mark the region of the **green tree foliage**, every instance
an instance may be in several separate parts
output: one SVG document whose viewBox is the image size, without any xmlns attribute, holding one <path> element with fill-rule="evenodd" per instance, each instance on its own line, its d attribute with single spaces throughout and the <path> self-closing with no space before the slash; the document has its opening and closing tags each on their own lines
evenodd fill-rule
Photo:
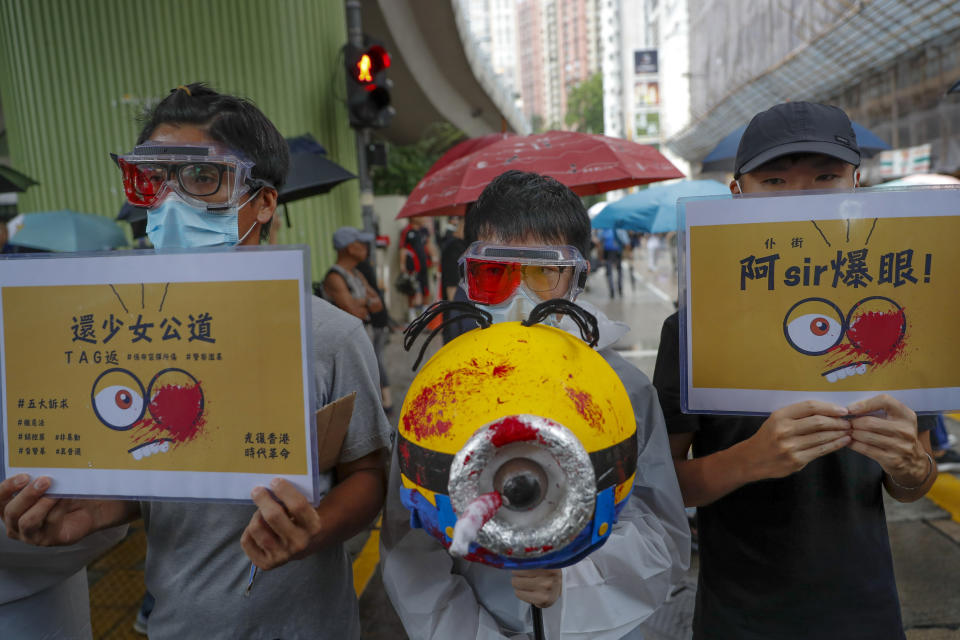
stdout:
<svg viewBox="0 0 960 640">
<path fill-rule="evenodd" d="M 449 123 L 434 123 L 416 143 L 409 145 L 391 145 L 388 149 L 386 167 L 373 167 L 372 174 L 374 192 L 377 196 L 391 194 L 408 195 L 440 156 L 451 147 L 467 138 L 464 133 Z"/>
<path fill-rule="evenodd" d="M 531 116 L 530 120 L 532 133 L 536 134 L 538 133 L 542 133 L 546 131 L 544 119 L 541 115 L 535 113 Z"/>
<path fill-rule="evenodd" d="M 588 133 L 603 133 L 603 98 L 602 77 L 600 73 L 596 73 L 586 80 L 570 89 L 567 99 L 567 110 L 564 120 L 565 124 L 573 130 Z"/>
</svg>

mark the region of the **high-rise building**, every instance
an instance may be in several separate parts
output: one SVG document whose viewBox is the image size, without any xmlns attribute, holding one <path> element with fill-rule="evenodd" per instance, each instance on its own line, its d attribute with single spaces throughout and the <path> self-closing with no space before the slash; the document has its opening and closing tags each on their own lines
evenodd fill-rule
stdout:
<svg viewBox="0 0 960 640">
<path fill-rule="evenodd" d="M 515 0 L 486 0 L 488 7 L 488 12 L 490 27 L 490 52 L 491 62 L 495 73 L 503 78 L 505 84 L 511 91 L 516 92 L 519 86 L 517 75 L 517 6 Z"/>
<path fill-rule="evenodd" d="M 569 91 L 600 70 L 600 34 L 599 9 L 601 0 L 516 0 L 517 22 L 517 65 L 519 69 L 519 84 L 524 113 L 529 117 L 539 116 L 544 126 L 563 127 Z"/>
<path fill-rule="evenodd" d="M 516 0 L 458 0 L 467 19 L 470 31 L 476 43 L 482 50 L 490 65 L 491 69 L 509 91 L 515 92 L 519 85 L 517 74 L 517 43 L 516 39 L 518 14 Z"/>
<path fill-rule="evenodd" d="M 544 66 L 544 54 L 545 48 L 542 42 L 541 14 L 541 0 L 518 0 L 516 5 L 517 11 L 517 62 L 519 83 L 518 83 L 523 113 L 532 122 L 536 117 L 543 119 L 545 99 Z"/>
<path fill-rule="evenodd" d="M 658 74 L 655 95 L 659 98 L 656 110 L 657 143 L 661 152 L 686 175 L 690 175 L 690 165 L 685 159 L 671 151 L 665 142 L 690 122 L 690 86 L 691 78 L 688 31 L 689 27 L 688 0 L 646 0 L 646 23 L 650 39 L 655 45 L 657 52 Z"/>
<path fill-rule="evenodd" d="M 895 149 L 907 150 L 929 144 L 927 170 L 950 173 L 960 170 L 960 100 L 943 94 L 960 75 L 960 29 L 956 3 L 933 0 L 864 0 L 853 3 L 835 3 L 816 0 L 793 0 L 788 11 L 770 0 L 741 0 L 735 4 L 706 0 L 687 0 L 691 18 L 689 26 L 691 121 L 668 139 L 672 150 L 697 163 L 724 137 L 747 123 L 754 114 L 780 102 L 806 100 L 834 104 L 845 109 L 852 119 L 874 132 Z M 868 175 L 878 168 L 877 159 L 864 161 Z"/>
<path fill-rule="evenodd" d="M 660 110 L 659 31 L 657 25 L 656 0 L 603 0 L 601 15 L 601 40 L 603 47 L 603 62 L 605 134 L 655 144 L 660 142 Z"/>
</svg>

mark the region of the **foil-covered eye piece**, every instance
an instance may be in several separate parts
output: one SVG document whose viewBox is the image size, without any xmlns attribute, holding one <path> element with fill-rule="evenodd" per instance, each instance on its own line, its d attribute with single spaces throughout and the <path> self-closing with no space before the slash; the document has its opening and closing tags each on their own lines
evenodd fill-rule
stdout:
<svg viewBox="0 0 960 640">
<path fill-rule="evenodd" d="M 548 481 L 545 470 L 537 463 L 527 458 L 514 458 L 501 465 L 494 475 L 494 491 L 501 495 L 503 506 L 515 511 L 529 511 L 541 503 L 548 487 Z"/>
<path fill-rule="evenodd" d="M 401 485 L 397 489 L 411 516 L 411 526 L 422 528 L 453 554 L 475 562 L 510 569 L 558 568 L 574 564 L 606 541 L 631 493 L 637 469 L 637 423 L 628 394 L 612 367 L 580 337 L 542 324 L 503 322 L 465 333 L 439 350 L 421 367 L 404 400 L 396 442 Z"/>
<path fill-rule="evenodd" d="M 546 479 L 545 495 L 532 509 L 520 510 L 501 509 L 478 531 L 476 543 L 495 553 L 518 558 L 530 558 L 542 556 L 571 542 L 592 518 L 596 491 L 596 481 L 591 460 L 583 446 L 570 430 L 549 419 L 533 415 L 518 415 L 505 417 L 481 428 L 455 456 L 450 472 L 449 493 L 454 512 L 461 515 L 476 498 L 495 490 L 495 481 L 500 470 L 521 461 L 531 462 L 542 470 Z"/>
</svg>

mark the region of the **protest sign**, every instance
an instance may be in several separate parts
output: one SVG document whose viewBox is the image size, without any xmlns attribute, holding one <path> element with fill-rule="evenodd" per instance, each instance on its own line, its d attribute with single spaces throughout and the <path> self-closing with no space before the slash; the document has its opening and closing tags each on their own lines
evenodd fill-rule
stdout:
<svg viewBox="0 0 960 640">
<path fill-rule="evenodd" d="M 147 252 L 7 259 L 0 263 L 0 357 L 3 407 L 3 476 L 22 472 L 53 477 L 52 492 L 60 494 L 183 499 L 249 500 L 250 489 L 280 476 L 294 483 L 309 499 L 316 501 L 316 452 L 309 365 L 310 317 L 305 247 L 156 254 Z"/>
<path fill-rule="evenodd" d="M 960 188 L 917 188 L 883 192 L 866 190 L 773 196 L 681 199 L 684 235 L 681 245 L 681 345 L 683 410 L 690 412 L 766 413 L 793 402 L 814 398 L 845 404 L 886 391 L 920 413 L 960 408 L 960 343 L 954 338 L 960 310 L 960 255 L 954 244 L 960 233 Z"/>
</svg>

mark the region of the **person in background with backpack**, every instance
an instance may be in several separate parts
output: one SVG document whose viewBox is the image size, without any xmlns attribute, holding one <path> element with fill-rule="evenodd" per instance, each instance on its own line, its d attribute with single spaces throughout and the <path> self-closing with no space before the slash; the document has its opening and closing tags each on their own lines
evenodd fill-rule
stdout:
<svg viewBox="0 0 960 640">
<path fill-rule="evenodd" d="M 623 292 L 623 275 L 622 262 L 623 246 L 616 230 L 610 228 L 603 230 L 601 236 L 603 251 L 604 262 L 610 298 L 615 298 L 617 292 L 622 298 Z M 617 286 L 615 291 L 614 285 L 613 270 L 615 268 L 617 272 Z"/>
<path fill-rule="evenodd" d="M 410 223 L 401 230 L 399 248 L 401 255 L 400 267 L 401 271 L 415 276 L 416 284 L 413 293 L 409 294 L 409 300 L 408 321 L 412 321 L 424 311 L 426 303 L 430 296 L 429 269 L 435 263 L 433 246 L 430 241 L 430 233 L 426 217 L 415 217 L 410 219 Z"/>
</svg>

